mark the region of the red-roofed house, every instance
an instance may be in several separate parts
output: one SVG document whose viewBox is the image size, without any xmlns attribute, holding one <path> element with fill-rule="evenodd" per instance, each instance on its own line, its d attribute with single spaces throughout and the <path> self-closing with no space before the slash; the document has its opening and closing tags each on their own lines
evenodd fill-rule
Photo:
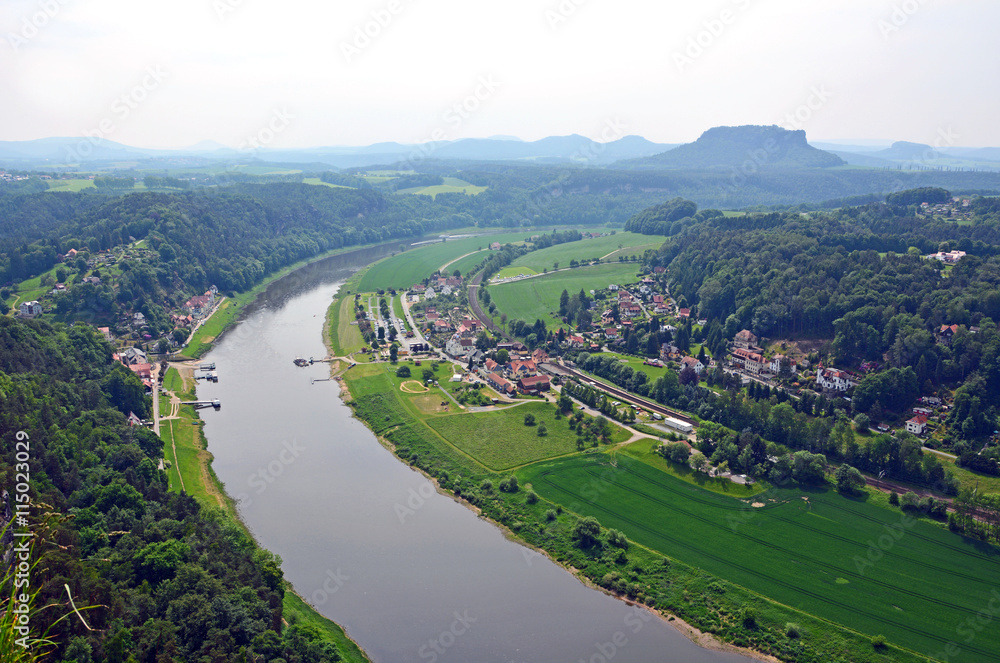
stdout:
<svg viewBox="0 0 1000 663">
<path fill-rule="evenodd" d="M 755 346 L 758 340 L 754 334 L 748 330 L 742 330 L 735 335 L 734 340 L 734 346 L 737 348 L 748 349 Z"/>
<path fill-rule="evenodd" d="M 604 334 L 605 332 L 605 338 L 610 340 L 619 339 L 619 333 L 616 328 L 606 328 Z"/>
<path fill-rule="evenodd" d="M 690 318 L 690 308 L 682 308 L 678 310 L 677 317 L 682 319 Z"/>
<path fill-rule="evenodd" d="M 550 390 L 550 382 L 548 377 L 539 375 L 523 378 L 518 381 L 518 391 L 524 394 L 536 394 Z"/>
<path fill-rule="evenodd" d="M 487 378 L 487 384 L 501 394 L 508 395 L 513 394 L 516 390 L 514 384 L 496 373 L 491 373 Z"/>
<path fill-rule="evenodd" d="M 534 361 L 530 360 L 526 360 L 524 361 L 512 361 L 510 367 L 510 375 L 516 378 L 526 377 L 535 375 L 537 371 L 537 367 Z"/>
<path fill-rule="evenodd" d="M 906 431 L 915 435 L 923 435 L 926 431 L 928 424 L 928 418 L 924 415 L 920 414 L 908 420 L 905 425 Z"/>
</svg>

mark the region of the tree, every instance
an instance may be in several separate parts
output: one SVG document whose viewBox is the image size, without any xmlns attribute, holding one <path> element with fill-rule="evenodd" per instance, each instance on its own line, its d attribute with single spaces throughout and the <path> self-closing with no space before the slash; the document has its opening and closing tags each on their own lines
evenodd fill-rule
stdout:
<svg viewBox="0 0 1000 663">
<path fill-rule="evenodd" d="M 524 426 L 534 426 L 536 422 L 535 416 L 530 413 L 524 415 Z"/>
<path fill-rule="evenodd" d="M 423 369 L 422 374 L 422 378 L 424 382 L 432 382 L 435 378 L 435 374 L 433 370 L 427 369 Z"/>
<path fill-rule="evenodd" d="M 826 457 L 821 454 L 813 454 L 807 451 L 799 451 L 793 454 L 792 461 L 793 465 L 792 474 L 793 478 L 803 484 L 822 484 L 825 480 L 825 473 Z"/>
<path fill-rule="evenodd" d="M 405 378 L 409 378 L 411 375 L 411 371 L 408 365 L 403 365 L 398 368 L 396 372 L 397 377 Z"/>
<path fill-rule="evenodd" d="M 662 449 L 663 451 L 663 455 L 671 461 L 678 464 L 688 464 L 690 457 L 690 450 L 686 444 L 678 442 L 665 445 Z"/>
<path fill-rule="evenodd" d="M 844 493 L 851 494 L 861 490 L 866 484 L 864 477 L 857 469 L 845 463 L 840 466 L 836 473 L 837 489 Z"/>
<path fill-rule="evenodd" d="M 568 291 L 564 289 L 560 296 L 559 316 L 565 316 L 567 312 L 570 299 Z"/>
<path fill-rule="evenodd" d="M 615 529 L 609 529 L 607 533 L 607 542 L 611 545 L 624 550 L 627 550 L 629 546 L 628 540 L 624 533 Z"/>
<path fill-rule="evenodd" d="M 398 360 L 398 347 L 395 343 L 390 347 L 389 354 L 391 363 L 396 363 Z"/>
<path fill-rule="evenodd" d="M 691 455 L 690 462 L 691 467 L 697 471 L 702 472 L 706 472 L 710 466 L 710 464 L 707 458 L 703 453 L 699 451 Z"/>
<path fill-rule="evenodd" d="M 502 365 L 509 363 L 509 352 L 505 349 L 500 349 L 496 354 L 496 359 L 497 363 Z"/>
<path fill-rule="evenodd" d="M 870 419 L 866 414 L 862 413 L 855 417 L 854 421 L 856 428 L 859 432 L 865 432 L 869 430 L 870 424 Z"/>
<path fill-rule="evenodd" d="M 692 384 L 696 384 L 698 381 L 698 376 L 695 370 L 689 366 L 685 366 L 681 371 L 678 377 L 680 384 L 686 386 Z"/>
<path fill-rule="evenodd" d="M 590 547 L 598 543 L 600 535 L 601 528 L 598 520 L 591 515 L 578 520 L 574 528 L 573 533 L 574 538 L 578 540 L 580 547 Z"/>
<path fill-rule="evenodd" d="M 537 431 L 538 438 L 539 437 L 545 437 L 547 434 L 547 429 L 544 423 L 542 423 L 538 426 Z"/>
</svg>

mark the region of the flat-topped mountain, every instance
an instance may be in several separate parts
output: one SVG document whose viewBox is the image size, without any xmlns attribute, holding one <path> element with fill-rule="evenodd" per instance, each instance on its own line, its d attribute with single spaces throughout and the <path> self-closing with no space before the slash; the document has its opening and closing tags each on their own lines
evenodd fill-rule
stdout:
<svg viewBox="0 0 1000 663">
<path fill-rule="evenodd" d="M 657 155 L 620 164 L 626 166 L 689 169 L 719 169 L 742 168 L 749 163 L 754 164 L 755 169 L 769 168 L 773 169 L 824 168 L 844 165 L 844 161 L 837 156 L 809 145 L 804 131 L 790 131 L 777 126 L 748 125 L 736 127 L 716 127 L 704 132 L 698 140 Z"/>
</svg>

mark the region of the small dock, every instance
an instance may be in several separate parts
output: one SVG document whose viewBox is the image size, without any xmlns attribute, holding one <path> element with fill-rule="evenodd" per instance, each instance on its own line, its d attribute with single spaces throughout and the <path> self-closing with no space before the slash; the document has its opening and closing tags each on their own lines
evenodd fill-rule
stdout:
<svg viewBox="0 0 1000 663">
<path fill-rule="evenodd" d="M 183 405 L 192 405 L 199 409 L 203 408 L 212 407 L 217 410 L 221 408 L 221 402 L 218 398 L 213 400 L 207 400 L 185 401 L 180 402 Z"/>
<path fill-rule="evenodd" d="M 193 376 L 195 380 L 205 380 L 216 383 L 218 382 L 218 373 L 214 371 L 200 372 L 195 371 Z"/>
<path fill-rule="evenodd" d="M 212 371 L 216 370 L 216 365 L 213 361 L 213 363 L 209 363 L 201 364 L 199 368 L 203 371 Z"/>
</svg>

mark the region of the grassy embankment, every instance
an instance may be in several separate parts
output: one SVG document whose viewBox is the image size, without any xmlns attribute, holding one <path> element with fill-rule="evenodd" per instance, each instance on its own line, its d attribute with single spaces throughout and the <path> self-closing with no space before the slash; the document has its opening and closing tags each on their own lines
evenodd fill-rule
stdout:
<svg viewBox="0 0 1000 663">
<path fill-rule="evenodd" d="M 222 510 L 229 519 L 240 522 L 234 503 L 225 493 L 223 487 L 211 467 L 212 457 L 203 434 L 203 423 L 192 406 L 180 406 L 177 419 L 161 421 L 161 437 L 164 442 L 164 459 L 170 463 L 168 471 L 169 491 L 180 492 L 183 481 L 183 489 L 204 507 Z M 346 634 L 340 626 L 319 614 L 296 595 L 289 584 L 286 588 L 283 603 L 283 618 L 290 624 L 308 624 L 318 629 L 325 639 L 333 642 L 346 663 L 370 663 L 364 653 Z M 192 400 L 195 396 L 194 382 L 186 384 L 176 368 L 170 368 L 165 376 L 163 385 L 166 390 L 174 392 L 182 400 Z M 165 410 L 161 399 L 161 417 L 170 414 L 169 399 Z"/>
</svg>

